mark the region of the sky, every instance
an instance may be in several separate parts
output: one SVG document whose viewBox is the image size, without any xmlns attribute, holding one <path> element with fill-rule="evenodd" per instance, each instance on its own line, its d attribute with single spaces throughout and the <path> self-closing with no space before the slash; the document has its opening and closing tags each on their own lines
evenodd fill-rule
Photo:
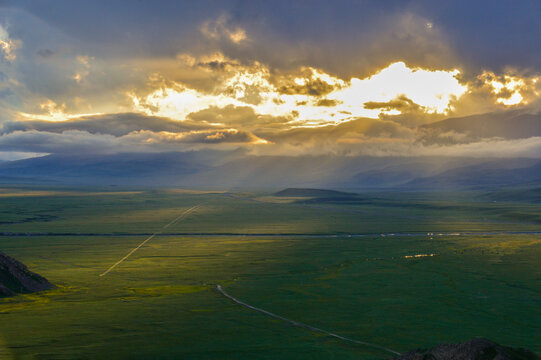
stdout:
<svg viewBox="0 0 541 360">
<path fill-rule="evenodd" d="M 0 159 L 9 160 L 46 154 L 151 152 L 185 151 L 203 149 L 228 150 L 242 148 L 255 155 L 335 154 L 381 156 L 514 156 L 541 157 L 541 137 L 507 138 L 505 132 L 495 137 L 474 136 L 473 132 L 448 130 L 427 134 L 429 126 L 445 119 L 480 114 L 509 114 L 509 130 L 519 125 L 516 114 L 538 114 L 541 109 L 541 0 L 504 1 L 316 1 L 140 1 L 0 0 Z"/>
</svg>

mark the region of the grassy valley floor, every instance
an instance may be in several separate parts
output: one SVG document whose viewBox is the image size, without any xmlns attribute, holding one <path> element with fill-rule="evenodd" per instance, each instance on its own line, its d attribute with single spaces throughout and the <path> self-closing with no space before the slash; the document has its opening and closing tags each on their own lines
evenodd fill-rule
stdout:
<svg viewBox="0 0 541 360">
<path fill-rule="evenodd" d="M 28 195 L 29 189 L 6 189 L 5 193 L 21 192 L 25 194 L 2 197 L 0 204 L 0 248 L 59 286 L 53 291 L 0 299 L 0 357 L 10 359 L 137 358 L 250 359 L 386 359 L 393 355 L 372 348 L 353 344 L 291 326 L 235 304 L 215 291 L 217 283 L 238 299 L 267 311 L 357 340 L 373 343 L 402 352 L 443 342 L 458 342 L 480 335 L 500 343 L 541 352 L 538 336 L 541 332 L 540 290 L 541 228 L 539 221 L 541 206 L 525 202 L 494 202 L 479 194 L 372 194 L 355 203 L 276 201 L 267 193 L 206 193 L 160 190 L 128 190 L 108 193 L 102 189 L 52 190 Z M 98 276 L 187 209 L 198 204 L 202 205 L 151 239 L 105 276 Z"/>
</svg>

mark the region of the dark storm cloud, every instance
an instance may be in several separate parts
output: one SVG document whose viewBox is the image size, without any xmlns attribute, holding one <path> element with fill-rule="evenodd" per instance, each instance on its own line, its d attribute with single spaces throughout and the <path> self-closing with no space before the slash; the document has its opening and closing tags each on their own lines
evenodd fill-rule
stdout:
<svg viewBox="0 0 541 360">
<path fill-rule="evenodd" d="M 227 129 L 225 130 L 212 130 L 200 132 L 192 132 L 188 134 L 183 138 L 183 142 L 190 143 L 220 144 L 223 143 L 252 143 L 261 140 L 249 132 L 245 131 L 231 130 Z"/>
<path fill-rule="evenodd" d="M 329 99 L 321 99 L 317 101 L 316 106 L 331 107 L 333 107 L 341 103 L 340 102 L 340 101 Z"/>
<path fill-rule="evenodd" d="M 541 16 L 541 2 L 536 0 L 452 1 L 346 1 L 238 1 L 121 1 L 117 0 L 82 2 L 63 0 L 52 1 L 8 0 L 5 4 L 25 10 L 86 43 L 98 51 L 101 44 L 112 53 L 173 55 L 184 46 L 196 44 L 201 48 L 205 47 L 198 35 L 201 24 L 227 13 L 230 24 L 246 29 L 248 36 L 258 38 L 250 49 L 224 43 L 222 49 L 227 55 L 239 58 L 253 58 L 257 53 L 263 61 L 279 64 L 304 62 L 312 65 L 325 67 L 338 72 L 380 66 L 392 58 L 427 64 L 436 60 L 441 61 L 449 54 L 444 47 L 449 45 L 466 66 L 473 68 L 489 67 L 495 70 L 508 66 L 529 67 L 539 71 L 541 64 L 541 28 L 538 20 Z M 119 42 L 123 49 L 114 49 Z"/>
<path fill-rule="evenodd" d="M 435 26 L 440 26 L 444 32 L 448 34 L 452 45 L 460 55 L 466 66 L 478 69 L 482 67 L 500 71 L 506 66 L 513 66 L 525 68 L 531 68 L 537 71 L 541 71 L 541 49 L 538 45 L 541 41 L 541 27 L 538 22 L 541 15 L 541 2 L 537 0 L 514 1 L 510 0 L 478 1 L 461 0 L 448 2 L 423 0 L 425 1 L 411 1 L 409 7 L 414 12 L 432 18 Z"/>
<path fill-rule="evenodd" d="M 364 103 L 364 108 L 369 109 L 381 109 L 389 111 L 390 110 L 408 111 L 415 110 L 419 110 L 420 106 L 404 95 L 402 95 L 390 101 L 386 102 L 377 102 L 373 101 Z"/>
<path fill-rule="evenodd" d="M 40 153 L 57 153 L 66 154 L 136 152 L 149 152 L 180 151 L 204 147 L 220 149 L 228 145 L 239 146 L 257 143 L 264 143 L 264 140 L 247 131 L 231 129 L 223 129 L 211 130 L 202 130 L 173 133 L 169 132 L 137 131 L 121 136 L 97 133 L 93 134 L 86 131 L 74 130 L 69 130 L 61 132 L 53 132 L 32 130 L 24 131 L 16 131 L 0 135 L 0 152 L 9 151 Z"/>
<path fill-rule="evenodd" d="M 149 117 L 147 127 L 153 130 L 110 129 L 108 133 L 104 130 L 108 125 L 112 127 L 119 118 L 133 116 L 133 114 L 120 114 L 102 115 L 114 119 L 102 123 L 103 127 L 82 129 L 88 120 L 69 121 L 65 123 L 49 123 L 66 127 L 46 127 L 44 122 L 31 121 L 25 129 L 7 123 L 0 135 L 0 152 L 75 154 L 182 151 L 204 148 L 208 149 L 225 150 L 244 147 L 256 155 L 272 155 L 329 154 L 383 156 L 425 156 L 429 155 L 454 156 L 497 156 L 512 157 L 525 156 L 539 158 L 541 143 L 539 128 L 539 115 L 529 115 L 515 112 L 503 114 L 489 114 L 476 118 L 465 118 L 445 121 L 429 126 L 413 129 L 392 121 L 377 119 L 361 118 L 337 125 L 312 128 L 298 128 L 286 130 L 278 128 L 268 132 L 260 131 L 256 134 L 250 131 L 227 128 L 214 129 L 210 128 L 194 130 L 192 126 L 173 128 L 168 119 L 154 118 Z M 497 126 L 488 126 L 497 116 Z M 508 128 L 517 128 L 520 132 L 510 133 Z M 145 119 L 138 119 L 141 123 L 145 124 Z M 473 129 L 471 123 L 478 123 Z M 210 111 L 205 118 L 209 119 Z"/>
<path fill-rule="evenodd" d="M 134 131 L 147 130 L 155 132 L 178 132 L 207 129 L 208 126 L 199 125 L 189 121 L 183 122 L 160 117 L 149 116 L 133 113 L 123 113 L 121 114 L 112 114 L 89 116 L 63 121 L 56 122 L 36 120 L 32 121 L 12 121 L 4 123 L 0 130 L 0 134 L 8 134 L 17 131 L 27 131 L 34 130 L 42 132 L 59 133 L 72 130 L 82 131 L 94 134 L 108 134 L 116 137 L 126 135 Z"/>
<path fill-rule="evenodd" d="M 124 145 L 115 141 L 116 138 L 110 135 L 94 135 L 81 131 L 69 131 L 62 133 L 54 133 L 33 130 L 29 131 L 19 131 L 8 134 L 0 135 L 0 151 L 14 151 L 40 153 L 105 153 L 114 151 L 116 149 L 125 149 Z"/>
<path fill-rule="evenodd" d="M 211 61 L 203 61 L 199 62 L 195 65 L 202 68 L 207 69 L 214 71 L 224 71 L 239 67 L 239 65 L 237 62 L 231 61 L 209 60 Z"/>
<path fill-rule="evenodd" d="M 463 79 L 470 80 L 479 74 L 478 68 L 512 66 L 523 69 L 521 74 L 541 72 L 540 31 L 536 25 L 541 4 L 530 0 L 520 1 L 435 2 L 423 1 L 235 1 L 105 1 L 77 2 L 66 0 L 51 1 L 7 0 L 0 7 L 0 24 L 6 24 L 10 37 L 23 44 L 16 49 L 17 59 L 13 64 L 3 64 L 9 77 L 21 85 L 12 89 L 17 99 L 5 105 L 27 113 L 39 113 L 39 106 L 50 99 L 56 103 L 66 105 L 66 112 L 75 113 L 119 112 L 134 110 L 127 93 L 146 93 L 150 77 L 160 76 L 210 92 L 230 72 L 243 72 L 247 65 L 262 64 L 270 71 L 270 80 L 280 94 L 322 97 L 337 89 L 336 84 L 330 84 L 320 78 L 300 75 L 305 81 L 301 85 L 282 75 L 298 72 L 299 68 L 316 68 L 347 81 L 351 77 L 364 78 L 400 59 L 413 66 L 423 66 L 429 69 L 464 69 Z M 179 54 L 192 54 L 195 62 L 188 68 L 180 66 Z M 257 105 L 262 100 L 247 88 L 247 103 Z M 217 38 L 210 38 L 201 32 L 203 24 L 215 24 L 210 28 Z M 237 44 L 229 38 L 245 30 L 247 39 Z M 224 54 L 222 58 L 210 57 L 202 61 L 202 56 L 214 53 Z M 85 57 L 89 60 L 85 64 L 78 60 Z"/>
<path fill-rule="evenodd" d="M 36 51 L 36 55 L 41 58 L 46 59 L 51 57 L 56 53 L 52 50 L 48 49 L 39 49 Z"/>
<path fill-rule="evenodd" d="M 419 135 L 418 141 L 428 144 L 468 143 L 492 138 L 503 139 L 524 139 L 532 137 L 541 137 L 541 113 L 529 113 L 519 110 L 513 110 L 494 113 L 474 115 L 465 117 L 451 118 L 438 122 L 421 126 L 418 131 Z"/>
<path fill-rule="evenodd" d="M 196 123 L 200 124 L 204 123 L 211 124 L 221 124 L 224 126 L 240 127 L 254 130 L 273 129 L 283 128 L 291 119 L 283 117 L 277 117 L 266 115 L 256 114 L 253 108 L 245 106 L 238 107 L 233 105 L 229 105 L 222 108 L 212 106 L 208 108 L 188 115 L 188 119 L 192 120 Z"/>
<path fill-rule="evenodd" d="M 169 151 L 194 146 L 209 146 L 262 144 L 268 139 L 285 153 L 292 147 L 311 151 L 325 152 L 338 146 L 342 149 L 371 145 L 371 153 L 406 153 L 410 145 L 422 154 L 446 150 L 436 141 L 415 141 L 420 137 L 417 125 L 441 119 L 445 115 L 429 113 L 406 96 L 364 103 L 364 109 L 383 110 L 379 119 L 360 119 L 353 114 L 340 124 L 313 128 L 291 128 L 310 124 L 311 118 L 299 121 L 300 106 L 312 105 L 331 107 L 338 105 L 331 93 L 371 76 L 395 62 L 403 61 L 412 68 L 458 70 L 460 80 L 471 87 L 454 108 L 468 114 L 493 111 L 498 101 L 516 96 L 518 90 L 505 87 L 497 91 L 487 80 L 507 83 L 506 74 L 535 78 L 541 73 L 541 2 L 533 0 L 456 1 L 402 0 L 384 1 L 240 1 L 137 1 L 9 0 L 0 3 L 0 22 L 3 40 L 13 45 L 13 60 L 0 61 L 0 108 L 3 125 L 0 129 L 0 151 L 54 152 Z M 472 149 L 481 153 L 500 150 L 495 145 L 528 149 L 528 154 L 539 149 L 539 138 L 527 142 L 522 138 L 484 141 L 485 137 L 471 137 L 466 130 L 445 129 L 428 135 L 452 145 L 477 144 L 457 150 L 461 155 Z M 284 116 L 261 115 L 250 106 L 264 104 L 265 86 L 276 92 L 268 104 L 284 104 L 288 95 L 299 95 L 296 110 L 293 105 Z M 108 114 L 82 117 L 61 122 L 33 121 L 15 122 L 10 120 L 51 115 L 54 109 L 62 120 L 76 114 L 103 113 Z M 539 104 L 538 85 L 526 85 L 520 93 L 526 105 Z M 187 104 L 178 120 L 127 113 L 133 110 L 176 117 L 175 112 L 157 112 L 182 105 Z M 220 101 L 204 103 L 201 97 L 240 94 L 232 106 Z M 160 94 L 172 89 L 188 89 L 187 94 L 194 96 L 163 99 Z M 324 123 L 338 123 L 336 114 L 349 112 L 317 108 L 330 114 Z M 138 108 L 133 104 L 150 94 L 155 96 Z M 478 77 L 486 70 L 495 73 L 494 79 Z M 200 100 L 205 104 L 191 109 L 188 105 Z"/>
<path fill-rule="evenodd" d="M 302 85 L 299 85 L 291 82 L 287 84 L 281 85 L 277 89 L 280 94 L 293 95 L 299 94 L 301 95 L 320 96 L 324 96 L 336 89 L 334 86 L 322 80 L 318 79 L 311 79 Z"/>
<path fill-rule="evenodd" d="M 263 137 L 275 143 L 284 143 L 295 144 L 301 146 L 317 146 L 318 144 L 323 148 L 329 144 L 334 144 L 337 142 L 350 142 L 361 141 L 369 137 L 379 138 L 400 139 L 413 139 L 415 136 L 415 131 L 392 121 L 364 118 L 360 118 L 342 124 L 311 128 L 298 128 L 267 134 L 263 133 Z"/>
</svg>

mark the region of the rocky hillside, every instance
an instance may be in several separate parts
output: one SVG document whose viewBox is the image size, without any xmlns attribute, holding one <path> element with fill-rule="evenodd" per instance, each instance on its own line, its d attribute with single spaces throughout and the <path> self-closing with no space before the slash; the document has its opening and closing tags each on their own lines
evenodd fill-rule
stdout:
<svg viewBox="0 0 541 360">
<path fill-rule="evenodd" d="M 36 292 L 50 289 L 54 287 L 48 280 L 43 277 L 28 270 L 25 265 L 11 257 L 1 252 L 0 253 L 0 297 L 26 293 Z"/>
<path fill-rule="evenodd" d="M 489 340 L 481 338 L 476 338 L 467 342 L 456 344 L 441 344 L 431 349 L 419 349 L 411 351 L 393 359 L 394 360 L 540 360 L 541 358 L 532 352 L 524 349 L 514 348 L 503 346 Z"/>
</svg>

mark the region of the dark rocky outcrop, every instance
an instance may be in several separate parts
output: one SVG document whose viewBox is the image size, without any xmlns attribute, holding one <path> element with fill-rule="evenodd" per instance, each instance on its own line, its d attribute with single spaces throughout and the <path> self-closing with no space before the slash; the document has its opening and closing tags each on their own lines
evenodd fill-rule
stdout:
<svg viewBox="0 0 541 360">
<path fill-rule="evenodd" d="M 28 270 L 25 265 L 11 257 L 1 252 L 0 253 L 0 297 L 11 296 L 18 294 L 28 293 L 42 291 L 50 289 L 54 287 L 48 280 L 43 277 Z"/>
<path fill-rule="evenodd" d="M 441 344 L 431 349 L 419 349 L 405 353 L 400 356 L 392 360 L 540 360 L 541 357 L 528 350 L 503 346 L 489 340 L 482 338 L 477 338 L 463 343 L 455 344 Z"/>
</svg>

